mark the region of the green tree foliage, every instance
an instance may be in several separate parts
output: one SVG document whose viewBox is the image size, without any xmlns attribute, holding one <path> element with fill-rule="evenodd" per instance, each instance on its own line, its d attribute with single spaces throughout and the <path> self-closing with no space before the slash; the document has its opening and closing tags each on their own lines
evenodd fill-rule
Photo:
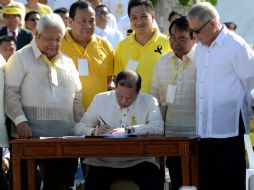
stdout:
<svg viewBox="0 0 254 190">
<path fill-rule="evenodd" d="M 179 0 L 180 4 L 184 6 L 190 5 L 194 3 L 200 1 L 198 2 L 203 1 L 205 1 L 209 2 L 213 5 L 215 6 L 217 4 L 217 0 L 195 0 L 197 1 L 191 0 Z"/>
</svg>

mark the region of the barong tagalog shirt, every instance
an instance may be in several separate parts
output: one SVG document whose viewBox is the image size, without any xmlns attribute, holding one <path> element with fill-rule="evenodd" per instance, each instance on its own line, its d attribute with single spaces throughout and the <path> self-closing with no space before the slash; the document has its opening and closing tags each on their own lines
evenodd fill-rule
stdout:
<svg viewBox="0 0 254 190">
<path fill-rule="evenodd" d="M 170 46 L 168 37 L 166 35 L 162 34 L 154 27 L 154 32 L 153 36 L 144 46 L 137 42 L 135 38 L 135 33 L 133 33 L 129 36 L 123 40 L 119 42 L 116 48 L 115 54 L 114 71 L 115 76 L 120 72 L 127 69 L 135 71 L 141 76 L 142 80 L 142 84 L 141 91 L 143 92 L 150 93 L 151 82 L 155 64 L 161 56 L 165 54 L 171 49 Z"/>
<path fill-rule="evenodd" d="M 151 94 L 157 98 L 159 102 L 161 110 L 163 117 L 165 114 L 165 135 L 196 135 L 196 130 L 195 126 L 196 118 L 195 116 L 196 112 L 196 101 L 195 103 L 196 95 L 196 66 L 194 62 L 193 63 L 195 48 L 195 44 L 192 49 L 185 55 L 184 55 L 182 60 L 177 57 L 172 51 L 161 57 L 155 66 L 151 88 Z M 171 103 L 167 98 L 171 93 L 174 99 Z M 169 92 L 174 90 L 169 86 L 175 86 L 175 92 Z"/>
<path fill-rule="evenodd" d="M 139 93 L 136 99 L 130 107 L 126 108 L 120 108 L 116 98 L 115 91 L 106 92 L 96 95 L 91 105 L 88 110 L 84 115 L 79 123 L 75 125 L 75 135 L 90 135 L 97 125 L 101 124 L 102 125 L 100 117 L 112 128 L 127 127 L 132 125 L 135 129 L 135 134 L 140 135 L 163 135 L 164 129 L 163 122 L 158 104 L 157 99 L 147 94 Z M 84 162 L 89 165 L 119 168 L 131 167 L 132 166 L 145 161 L 156 163 L 154 157 L 149 157 L 115 158 L 111 158 L 86 158 Z M 134 120 L 136 124 L 133 123 Z"/>
<path fill-rule="evenodd" d="M 250 93 L 254 86 L 254 56 L 253 51 L 245 41 L 240 36 L 235 33 L 230 31 L 224 26 L 215 40 L 211 43 L 210 47 L 199 44 L 196 49 L 194 60 L 197 66 L 196 105 L 197 117 L 197 133 L 203 138 L 225 138 L 237 136 L 239 132 L 239 116 L 241 111 L 245 127 L 247 133 L 249 130 L 249 117 L 251 114 L 251 107 L 253 103 Z"/>
<path fill-rule="evenodd" d="M 8 147 L 9 145 L 8 137 L 7 133 L 7 129 L 5 123 L 5 119 L 4 102 L 4 67 L 6 62 L 2 55 L 0 53 L 0 147 Z"/>
<path fill-rule="evenodd" d="M 53 60 L 49 61 L 45 55 L 43 55 L 36 44 L 34 39 L 30 44 L 15 53 L 9 60 L 5 68 L 5 86 L 5 107 L 7 115 L 13 120 L 16 126 L 17 125 L 25 120 L 32 129 L 32 136 L 58 136 L 73 135 L 74 119 L 82 114 L 82 104 L 81 85 L 78 73 L 72 60 L 72 59 L 60 52 Z"/>
</svg>

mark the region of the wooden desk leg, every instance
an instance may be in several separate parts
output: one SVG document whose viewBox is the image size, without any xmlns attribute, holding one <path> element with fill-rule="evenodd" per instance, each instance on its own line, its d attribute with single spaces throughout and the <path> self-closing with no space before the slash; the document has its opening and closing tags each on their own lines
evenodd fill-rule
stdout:
<svg viewBox="0 0 254 190">
<path fill-rule="evenodd" d="M 194 155 L 192 156 L 191 157 L 191 173 L 192 185 L 198 188 L 196 189 L 199 189 L 199 174 L 198 159 L 198 155 Z"/>
<path fill-rule="evenodd" d="M 184 186 L 191 186 L 190 179 L 190 158 L 188 157 L 181 157 L 182 171 L 182 181 Z"/>
<path fill-rule="evenodd" d="M 13 190 L 21 190 L 21 160 L 19 155 L 18 154 L 18 145 L 12 145 L 11 153 L 12 167 L 12 172 L 13 186 Z"/>
<path fill-rule="evenodd" d="M 28 190 L 35 190 L 35 160 L 31 159 L 29 159 L 28 161 L 27 159 L 27 163 L 28 179 Z"/>
</svg>

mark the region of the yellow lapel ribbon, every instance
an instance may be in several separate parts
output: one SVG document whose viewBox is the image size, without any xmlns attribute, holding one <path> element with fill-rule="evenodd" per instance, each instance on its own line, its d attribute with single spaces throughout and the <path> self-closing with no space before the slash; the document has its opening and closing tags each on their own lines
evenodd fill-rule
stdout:
<svg viewBox="0 0 254 190">
<path fill-rule="evenodd" d="M 51 82 L 54 86 L 58 86 L 58 80 L 56 68 L 55 59 L 53 58 L 51 62 L 46 55 L 42 54 L 41 56 L 44 61 L 49 65 L 50 69 L 50 74 Z"/>
</svg>

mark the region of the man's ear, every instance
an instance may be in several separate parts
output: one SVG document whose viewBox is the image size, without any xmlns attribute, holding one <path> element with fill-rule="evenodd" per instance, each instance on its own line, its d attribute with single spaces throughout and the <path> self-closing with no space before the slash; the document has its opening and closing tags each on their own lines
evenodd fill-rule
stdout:
<svg viewBox="0 0 254 190">
<path fill-rule="evenodd" d="M 70 16 L 69 19 L 69 23 L 71 27 L 74 21 Z"/>
<path fill-rule="evenodd" d="M 38 39 L 39 38 L 39 34 L 36 28 L 35 35 L 35 39 Z"/>
</svg>

